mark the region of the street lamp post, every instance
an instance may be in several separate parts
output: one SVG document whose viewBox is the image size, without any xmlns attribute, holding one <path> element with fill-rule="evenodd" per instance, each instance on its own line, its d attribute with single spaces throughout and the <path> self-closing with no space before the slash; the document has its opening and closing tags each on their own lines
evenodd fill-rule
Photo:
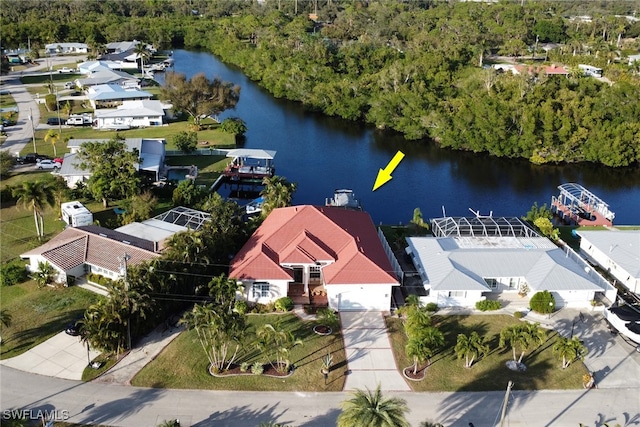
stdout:
<svg viewBox="0 0 640 427">
<path fill-rule="evenodd" d="M 548 315 L 548 319 L 550 319 L 552 310 L 553 310 L 553 303 L 551 300 L 549 303 L 550 310 Z"/>
</svg>

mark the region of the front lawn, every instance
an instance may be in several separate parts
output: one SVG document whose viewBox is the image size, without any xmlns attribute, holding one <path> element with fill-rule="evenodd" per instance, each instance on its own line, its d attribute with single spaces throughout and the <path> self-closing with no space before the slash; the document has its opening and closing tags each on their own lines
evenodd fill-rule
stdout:
<svg viewBox="0 0 640 427">
<path fill-rule="evenodd" d="M 133 385 L 146 387 L 224 390 L 281 391 L 342 391 L 345 382 L 344 372 L 346 367 L 345 354 L 342 336 L 338 331 L 325 337 L 315 334 L 311 328 L 318 323 L 302 320 L 290 313 L 286 314 L 249 315 L 247 332 L 250 337 L 261 324 L 274 323 L 280 318 L 283 326 L 301 340 L 304 344 L 294 346 L 290 351 L 290 360 L 295 367 L 295 371 L 291 376 L 284 378 L 267 377 L 260 375 L 247 375 L 224 377 L 213 377 L 208 372 L 208 361 L 194 331 L 185 331 L 163 350 L 161 354 L 138 373 L 132 381 Z M 251 339 L 245 339 L 242 354 L 239 361 L 252 363 L 256 361 L 266 363 L 265 357 L 256 350 Z M 322 359 L 329 351 L 333 356 L 333 364 L 326 387 L 321 373 Z"/>
<path fill-rule="evenodd" d="M 2 344 L 0 348 L 0 360 L 16 356 L 41 343 L 64 329 L 66 325 L 79 315 L 90 305 L 98 301 L 100 296 L 88 290 L 73 286 L 67 288 L 61 287 L 53 288 L 48 286 L 38 289 L 36 283 L 31 280 L 24 283 L 1 288 L 2 309 L 7 310 L 11 317 L 11 325 L 7 328 L 3 326 L 2 333 Z"/>
<path fill-rule="evenodd" d="M 427 369 L 425 379 L 417 382 L 408 381 L 414 391 L 484 391 L 503 390 L 509 381 L 514 381 L 514 390 L 569 389 L 582 389 L 582 375 L 588 372 L 582 363 L 575 362 L 566 369 L 560 369 L 561 362 L 551 350 L 557 336 L 556 331 L 549 331 L 547 341 L 531 353 L 525 354 L 523 361 L 527 367 L 526 372 L 516 372 L 508 369 L 505 363 L 513 358 L 511 348 L 498 349 L 500 331 L 507 326 L 515 324 L 521 321 L 508 315 L 443 316 L 435 315 L 432 323 L 444 333 L 446 343 L 444 349 L 432 357 L 432 365 Z M 458 333 L 469 335 L 474 330 L 491 346 L 487 357 L 473 364 L 471 369 L 464 368 L 464 359 L 458 360 L 454 351 Z M 403 330 L 402 319 L 387 316 L 387 324 L 399 371 L 413 364 L 405 355 L 406 336 Z"/>
</svg>

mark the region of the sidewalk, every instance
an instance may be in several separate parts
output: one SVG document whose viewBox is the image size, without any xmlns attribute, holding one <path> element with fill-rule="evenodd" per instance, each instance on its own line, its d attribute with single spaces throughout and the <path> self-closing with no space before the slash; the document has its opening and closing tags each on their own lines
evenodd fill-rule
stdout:
<svg viewBox="0 0 640 427">
<path fill-rule="evenodd" d="M 126 355 L 114 366 L 104 374 L 94 380 L 96 382 L 125 385 L 131 385 L 131 381 L 136 374 L 145 366 L 149 363 L 170 343 L 182 332 L 186 329 L 182 326 L 167 326 L 162 324 L 144 338 Z"/>
</svg>

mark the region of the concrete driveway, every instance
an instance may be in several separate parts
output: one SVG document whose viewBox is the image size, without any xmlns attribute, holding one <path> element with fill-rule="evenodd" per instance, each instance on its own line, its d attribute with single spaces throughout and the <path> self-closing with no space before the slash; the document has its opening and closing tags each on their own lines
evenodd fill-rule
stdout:
<svg viewBox="0 0 640 427">
<path fill-rule="evenodd" d="M 381 312 L 366 311 L 368 312 L 341 312 L 340 317 L 342 325 L 348 369 L 345 385 L 345 390 L 363 389 L 375 390 L 379 383 L 381 390 L 390 391 L 409 391 L 410 388 L 398 369 L 394 358 L 383 315 Z"/>
<path fill-rule="evenodd" d="M 80 380 L 84 369 L 88 365 L 87 350 L 85 345 L 80 341 L 79 337 L 70 336 L 64 332 L 60 333 L 20 355 L 12 358 L 0 361 L 0 364 L 26 372 L 65 379 Z M 88 356 L 92 359 L 98 356 L 99 352 L 91 350 Z"/>
</svg>

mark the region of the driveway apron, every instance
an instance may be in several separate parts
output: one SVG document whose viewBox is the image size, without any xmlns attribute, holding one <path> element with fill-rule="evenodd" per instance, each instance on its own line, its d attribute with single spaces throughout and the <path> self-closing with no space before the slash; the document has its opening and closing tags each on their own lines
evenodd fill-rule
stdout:
<svg viewBox="0 0 640 427">
<path fill-rule="evenodd" d="M 398 369 L 395 361 L 382 312 L 367 311 L 365 312 L 340 312 L 340 318 L 342 324 L 347 363 L 345 390 L 363 389 L 375 390 L 378 384 L 383 391 L 410 391 L 410 388 Z"/>
</svg>

